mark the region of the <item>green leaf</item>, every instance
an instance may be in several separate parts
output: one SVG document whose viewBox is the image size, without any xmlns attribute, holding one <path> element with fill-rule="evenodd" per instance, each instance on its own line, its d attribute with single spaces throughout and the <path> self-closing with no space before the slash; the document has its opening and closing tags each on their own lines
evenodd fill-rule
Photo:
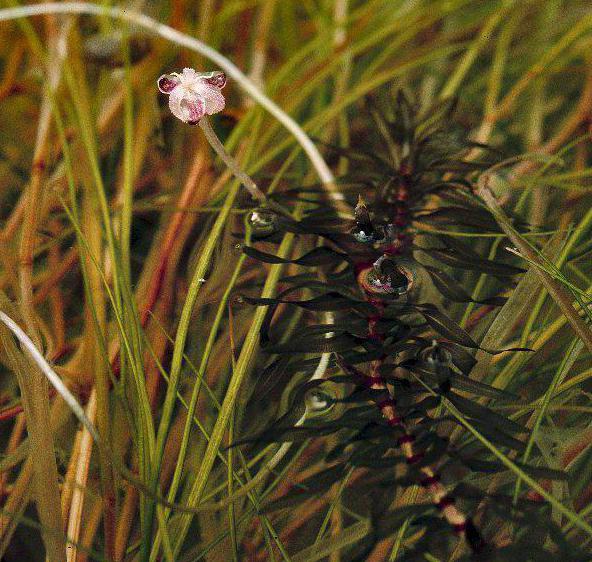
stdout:
<svg viewBox="0 0 592 562">
<path fill-rule="evenodd" d="M 362 301 L 356 301 L 335 292 L 331 292 L 306 300 L 290 300 L 278 298 L 259 298 L 242 295 L 242 299 L 247 303 L 259 306 L 266 306 L 282 304 L 287 304 L 314 311 L 333 311 L 350 309 L 363 310 L 367 313 L 376 309 L 373 306 Z"/>
<path fill-rule="evenodd" d="M 444 272 L 438 269 L 428 266 L 424 266 L 431 278 L 438 291 L 446 298 L 453 302 L 460 302 L 458 303 L 471 302 L 481 304 L 497 306 L 502 306 L 507 300 L 501 297 L 495 297 L 479 300 L 475 300 L 453 279 Z"/>
<path fill-rule="evenodd" d="M 527 474 L 534 478 L 564 481 L 569 481 L 570 477 L 568 473 L 562 470 L 560 470 L 542 466 L 535 466 L 516 462 L 516 465 L 520 467 Z"/>
<path fill-rule="evenodd" d="M 272 512 L 299 504 L 304 500 L 315 495 L 324 493 L 343 477 L 346 471 L 346 467 L 342 463 L 317 472 L 300 482 L 284 495 L 277 499 L 267 503 L 262 507 L 262 512 Z"/>
<path fill-rule="evenodd" d="M 470 378 L 465 375 L 459 375 L 452 373 L 450 379 L 452 386 L 461 390 L 467 391 L 479 396 L 507 400 L 516 400 L 519 398 L 512 393 L 480 382 Z"/>
<path fill-rule="evenodd" d="M 278 442 L 283 443 L 288 442 L 299 443 L 311 438 L 317 437 L 330 434 L 340 430 L 342 426 L 338 424 L 332 423 L 331 424 L 317 425 L 288 426 L 286 427 L 275 425 L 268 429 L 253 436 L 241 438 L 232 443 L 232 447 L 248 444 L 265 444 Z"/>
<path fill-rule="evenodd" d="M 413 504 L 407 505 L 390 510 L 381 516 L 377 522 L 375 532 L 378 539 L 391 536 L 407 519 L 411 518 L 413 519 L 435 510 L 434 504 L 429 503 L 424 503 L 420 504 Z"/>
<path fill-rule="evenodd" d="M 297 337 L 286 343 L 266 346 L 265 349 L 268 353 L 274 353 L 278 354 L 287 353 L 313 353 L 344 352 L 360 345 L 360 341 L 356 338 L 348 334 L 339 334 L 334 336 L 326 337 L 324 335 L 312 336 L 305 335 L 301 337 Z"/>
<path fill-rule="evenodd" d="M 328 265 L 344 261 L 349 261 L 348 255 L 323 246 L 318 247 L 298 258 L 293 259 L 283 258 L 279 256 L 260 251 L 253 247 L 249 246 L 243 246 L 242 251 L 247 255 L 264 263 L 279 264 L 295 264 L 310 267 L 324 265 Z"/>
<path fill-rule="evenodd" d="M 446 249 L 438 248 L 420 248 L 420 250 L 435 259 L 453 267 L 477 271 L 481 273 L 489 274 L 502 277 L 515 275 L 526 271 L 518 267 L 483 258 L 476 253 L 468 246 L 454 237 L 444 236 L 437 237 L 446 245 Z"/>
<path fill-rule="evenodd" d="M 418 305 L 417 308 L 426 321 L 437 333 L 446 338 L 465 347 L 474 348 L 479 348 L 478 344 L 470 337 L 468 333 L 452 320 L 442 313 L 434 305 Z"/>
<path fill-rule="evenodd" d="M 449 381 L 452 388 L 457 388 L 464 391 L 470 392 L 478 396 L 515 401 L 519 399 L 517 396 L 507 391 L 499 389 L 472 379 L 465 375 L 455 373 L 454 371 L 447 369 L 445 374 L 436 373 L 430 368 L 415 364 L 411 362 L 405 362 L 401 366 L 422 376 L 426 380 L 431 380 L 439 384 L 445 381 Z"/>
<path fill-rule="evenodd" d="M 477 207 L 469 208 L 457 206 L 450 206 L 446 207 L 441 207 L 437 209 L 417 215 L 413 219 L 431 226 L 432 224 L 443 225 L 459 225 L 477 228 L 481 232 L 485 231 L 498 232 L 499 228 L 496 222 L 489 213 L 485 212 Z"/>
<path fill-rule="evenodd" d="M 473 420 L 481 422 L 489 427 L 506 431 L 510 433 L 524 434 L 529 430 L 516 422 L 476 402 L 470 400 L 450 391 L 445 397 L 460 411 Z"/>
<path fill-rule="evenodd" d="M 356 543 L 368 535 L 370 528 L 369 522 L 365 521 L 361 521 L 348 527 L 336 536 L 325 539 L 311 546 L 300 551 L 292 557 L 292 562 L 316 562 L 325 558 L 331 554 Z"/>
</svg>

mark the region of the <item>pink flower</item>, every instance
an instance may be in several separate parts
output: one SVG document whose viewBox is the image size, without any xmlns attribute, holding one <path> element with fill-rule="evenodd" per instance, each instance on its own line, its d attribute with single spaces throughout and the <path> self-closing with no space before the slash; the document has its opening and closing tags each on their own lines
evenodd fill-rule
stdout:
<svg viewBox="0 0 592 562">
<path fill-rule="evenodd" d="M 226 75 L 222 72 L 217 71 L 206 73 L 199 73 L 190 68 L 184 68 L 182 73 L 174 73 L 163 75 L 157 81 L 158 87 L 161 92 L 169 95 L 169 106 L 172 113 L 182 121 L 195 126 L 204 115 L 212 115 L 223 110 L 225 106 L 225 99 L 221 92 L 226 83 Z"/>
</svg>

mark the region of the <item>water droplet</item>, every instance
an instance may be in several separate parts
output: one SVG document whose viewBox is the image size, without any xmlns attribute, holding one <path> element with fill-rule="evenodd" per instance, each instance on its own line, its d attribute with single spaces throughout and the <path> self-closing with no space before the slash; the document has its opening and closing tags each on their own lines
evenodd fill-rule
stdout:
<svg viewBox="0 0 592 562">
<path fill-rule="evenodd" d="M 361 229 L 353 229 L 352 234 L 357 241 L 361 243 L 370 243 L 374 241 L 374 234 L 372 233 L 366 233 L 366 231 Z"/>
<path fill-rule="evenodd" d="M 422 360 L 432 366 L 447 366 L 451 364 L 452 360 L 451 352 L 439 345 L 437 341 L 434 340 L 431 346 L 423 349 L 420 354 Z"/>
<path fill-rule="evenodd" d="M 305 401 L 307 412 L 312 415 L 321 415 L 330 411 L 335 404 L 335 397 L 328 392 L 318 389 L 313 389 L 306 394 Z"/>
<path fill-rule="evenodd" d="M 268 209 L 263 208 L 259 208 L 254 210 L 249 214 L 248 221 L 254 237 L 266 237 L 272 235 L 277 229 L 278 217 L 276 213 Z"/>
<path fill-rule="evenodd" d="M 412 282 L 412 273 L 398 265 L 395 260 L 387 256 L 381 256 L 374 264 L 373 268 L 368 274 L 368 281 L 371 286 L 376 292 L 386 294 L 393 294 L 400 296 L 408 292 Z"/>
</svg>

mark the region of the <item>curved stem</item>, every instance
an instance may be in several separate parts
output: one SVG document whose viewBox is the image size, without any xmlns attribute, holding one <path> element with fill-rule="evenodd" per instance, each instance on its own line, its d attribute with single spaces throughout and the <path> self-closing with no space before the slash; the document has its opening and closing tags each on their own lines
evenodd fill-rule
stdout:
<svg viewBox="0 0 592 562">
<path fill-rule="evenodd" d="M 213 129 L 207 117 L 205 116 L 200 120 L 199 124 L 209 143 L 216 153 L 235 176 L 244 186 L 248 190 L 252 197 L 262 203 L 267 202 L 267 197 L 259 188 L 252 178 L 242 170 L 237 162 L 226 150 Z"/>
<path fill-rule="evenodd" d="M 100 441 L 99 436 L 94 426 L 87 416 L 76 398 L 66 386 L 58 375 L 51 367 L 26 333 L 4 312 L 0 310 L 0 321 L 8 327 L 41 370 L 51 384 L 64 400 L 81 423 L 89 432 L 97 443 Z"/>
<path fill-rule="evenodd" d="M 50 2 L 33 5 L 21 6 L 0 10 L 0 21 L 3 21 L 46 14 L 64 13 L 69 14 L 90 14 L 109 17 L 132 23 L 174 43 L 185 47 L 200 54 L 216 64 L 248 94 L 279 121 L 290 131 L 306 153 L 322 182 L 330 188 L 334 188 L 334 176 L 314 144 L 301 127 L 274 102 L 270 99 L 234 64 L 220 53 L 199 40 L 182 33 L 143 14 L 137 12 L 116 7 L 109 7 L 87 2 L 65 2 L 61 3 Z"/>
</svg>

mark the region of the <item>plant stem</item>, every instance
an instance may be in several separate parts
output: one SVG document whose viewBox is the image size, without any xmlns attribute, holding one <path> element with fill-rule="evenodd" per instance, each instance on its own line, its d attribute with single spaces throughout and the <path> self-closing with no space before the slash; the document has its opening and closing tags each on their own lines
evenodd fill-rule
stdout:
<svg viewBox="0 0 592 562">
<path fill-rule="evenodd" d="M 50 366 L 32 341 L 22 329 L 4 312 L 0 311 L 0 321 L 6 325 L 15 336 L 44 374 L 48 380 L 68 405 L 74 414 L 82 424 L 89 432 L 97 443 L 100 441 L 99 436 L 93 424 L 87 417 L 83 409 L 76 398 L 65 385 L 61 379 Z"/>
<path fill-rule="evenodd" d="M 543 268 L 542 260 L 529 244 L 514 228 L 496 200 L 488 185 L 490 176 L 484 174 L 479 181 L 479 194 L 488 206 L 500 226 L 513 243 L 517 246 L 521 254 L 534 264 L 543 284 L 572 326 L 575 332 L 585 344 L 588 350 L 592 352 L 592 333 L 589 327 L 572 306 L 572 299 L 561 283 L 551 277 Z"/>
<path fill-rule="evenodd" d="M 207 117 L 205 116 L 200 120 L 199 124 L 209 143 L 216 153 L 233 174 L 244 186 L 249 192 L 254 199 L 258 200 L 262 204 L 267 202 L 267 197 L 259 188 L 252 178 L 242 170 L 237 162 L 226 150 L 213 129 Z"/>
<path fill-rule="evenodd" d="M 78 3 L 72 2 L 50 2 L 41 4 L 22 6 L 0 10 L 0 21 L 8 20 L 39 15 L 63 13 L 72 14 L 91 14 L 101 16 L 107 16 L 132 23 L 172 42 L 185 47 L 200 54 L 220 67 L 230 78 L 234 80 L 256 101 L 279 121 L 292 133 L 307 155 L 323 183 L 329 186 L 333 186 L 334 176 L 314 144 L 301 127 L 273 101 L 263 94 L 257 86 L 235 65 L 227 58 L 214 49 L 200 41 L 190 36 L 180 32 L 145 15 L 131 10 L 83 2 Z"/>
</svg>

